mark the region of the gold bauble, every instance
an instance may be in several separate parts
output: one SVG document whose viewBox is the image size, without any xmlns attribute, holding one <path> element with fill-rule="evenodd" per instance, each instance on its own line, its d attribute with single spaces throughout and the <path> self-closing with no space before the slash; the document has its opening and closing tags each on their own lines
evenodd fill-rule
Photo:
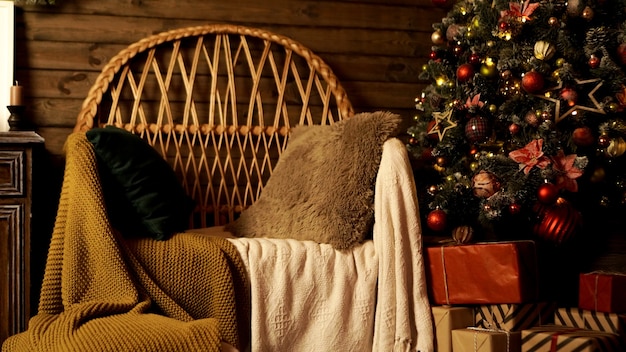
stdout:
<svg viewBox="0 0 626 352">
<path fill-rule="evenodd" d="M 588 6 L 586 6 L 581 14 L 581 17 L 589 21 L 594 18 L 594 12 L 592 8 Z"/>
<path fill-rule="evenodd" d="M 443 44 L 445 41 L 443 34 L 440 30 L 437 30 L 431 34 L 431 39 L 434 44 L 439 45 Z"/>
<path fill-rule="evenodd" d="M 480 74 L 484 77 L 488 78 L 492 78 L 496 76 L 498 71 L 496 65 L 492 64 L 482 64 L 480 68 Z"/>
<path fill-rule="evenodd" d="M 489 112 L 494 113 L 498 112 L 497 111 L 497 106 L 494 104 L 490 104 L 488 108 Z"/>
<path fill-rule="evenodd" d="M 563 58 L 558 58 L 557 60 L 556 58 L 555 65 L 560 68 L 561 66 L 562 68 L 565 62 L 565 59 Z"/>
<path fill-rule="evenodd" d="M 471 22 L 472 27 L 476 28 L 477 29 L 481 27 L 480 21 L 478 16 L 474 16 Z"/>
<path fill-rule="evenodd" d="M 554 45 L 546 41 L 537 41 L 534 46 L 534 55 L 537 59 L 542 60 L 548 60 L 552 58 L 556 52 L 556 49 Z"/>
<path fill-rule="evenodd" d="M 548 23 L 551 27 L 552 26 L 556 27 L 560 25 L 559 20 L 555 17 L 551 17 L 548 19 Z"/>
<path fill-rule="evenodd" d="M 622 155 L 626 152 L 626 141 L 621 137 L 616 137 L 618 138 L 613 138 L 606 149 L 606 154 L 610 157 L 618 157 Z"/>
</svg>

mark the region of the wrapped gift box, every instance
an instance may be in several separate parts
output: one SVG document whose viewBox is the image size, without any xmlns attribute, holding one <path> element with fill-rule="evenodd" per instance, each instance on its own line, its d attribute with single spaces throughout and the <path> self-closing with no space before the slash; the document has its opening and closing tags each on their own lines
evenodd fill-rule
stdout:
<svg viewBox="0 0 626 352">
<path fill-rule="evenodd" d="M 626 279 L 626 275 L 622 274 L 592 273 L 581 273 L 579 279 L 579 300 L 578 307 L 585 310 L 609 313 L 626 313 Z"/>
<path fill-rule="evenodd" d="M 555 311 L 554 320 L 554 324 L 577 328 L 581 328 L 612 333 L 621 335 L 622 339 L 624 338 L 624 325 L 626 322 L 626 314 L 622 314 L 598 312 L 591 311 L 578 308 L 559 308 Z"/>
<path fill-rule="evenodd" d="M 457 329 L 452 331 L 452 348 L 454 352 L 521 352 L 521 332 L 511 332 L 498 330 L 475 328 L 467 328 L 465 329 Z"/>
<path fill-rule="evenodd" d="M 460 245 L 426 247 L 426 255 L 427 287 L 431 302 L 435 304 L 447 305 L 519 303 L 536 301 L 538 297 L 538 286 L 537 255 L 534 241 L 513 241 L 511 242 L 497 242 Z"/>
<path fill-rule="evenodd" d="M 474 309 L 470 307 L 433 306 L 431 306 L 433 316 L 437 351 L 440 352 L 452 352 L 451 330 L 474 326 Z"/>
<path fill-rule="evenodd" d="M 541 351 L 552 352 L 595 352 L 602 351 L 606 352 L 623 351 L 623 347 L 620 342 L 618 335 L 611 333 L 553 325 L 545 325 L 522 330 L 522 352 L 537 352 Z"/>
<path fill-rule="evenodd" d="M 480 328 L 497 329 L 508 331 L 520 331 L 534 326 L 550 324 L 554 322 L 554 315 L 558 305 L 554 302 L 539 302 L 535 303 L 513 304 L 486 305 L 482 305 L 475 307 L 475 326 Z"/>
</svg>

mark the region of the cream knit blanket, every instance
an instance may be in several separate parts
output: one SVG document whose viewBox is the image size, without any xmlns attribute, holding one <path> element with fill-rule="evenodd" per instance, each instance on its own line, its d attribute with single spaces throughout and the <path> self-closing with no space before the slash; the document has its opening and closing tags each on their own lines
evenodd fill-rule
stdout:
<svg viewBox="0 0 626 352">
<path fill-rule="evenodd" d="M 74 133 L 68 137 L 66 144 L 66 163 L 65 176 L 54 230 L 48 255 L 38 314 L 31 319 L 27 331 L 11 337 L 2 346 L 3 352 L 22 351 L 219 351 L 222 340 L 238 347 L 241 339 L 246 343 L 249 327 L 245 322 L 249 308 L 245 288 L 245 270 L 235 249 L 227 240 L 194 234 L 178 234 L 166 242 L 149 239 L 123 240 L 113 231 L 108 221 L 93 150 L 84 133 Z"/>
<path fill-rule="evenodd" d="M 376 182 L 374 239 L 348 252 L 335 251 L 331 246 L 307 241 L 255 238 L 242 238 L 230 239 L 242 257 L 250 279 L 251 293 L 252 352 L 277 351 L 373 351 L 377 352 L 406 351 L 434 352 L 434 339 L 430 305 L 427 297 L 421 231 L 415 185 L 406 149 L 398 139 L 390 139 L 384 144 L 381 162 Z"/>
</svg>

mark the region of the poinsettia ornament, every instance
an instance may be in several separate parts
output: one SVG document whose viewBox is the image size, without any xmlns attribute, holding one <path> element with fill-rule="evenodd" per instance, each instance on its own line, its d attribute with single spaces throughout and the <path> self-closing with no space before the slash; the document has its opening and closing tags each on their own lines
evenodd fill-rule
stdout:
<svg viewBox="0 0 626 352">
<path fill-rule="evenodd" d="M 513 160 L 519 163 L 520 170 L 523 170 L 525 174 L 528 174 L 532 168 L 536 166 L 542 169 L 546 167 L 551 163 L 549 158 L 545 156 L 542 150 L 543 143 L 543 139 L 535 139 L 529 143 L 523 148 L 509 152 L 509 157 Z"/>
<path fill-rule="evenodd" d="M 561 149 L 556 156 L 552 159 L 553 163 L 553 167 L 558 173 L 556 180 L 556 185 L 558 189 L 564 189 L 571 192 L 578 192 L 578 186 L 575 179 L 583 175 L 583 171 L 573 165 L 577 156 L 576 154 L 571 154 L 566 156 Z"/>
<path fill-rule="evenodd" d="M 524 22 L 531 20 L 530 16 L 541 4 L 537 3 L 530 4 L 530 0 L 526 0 L 524 3 L 510 2 L 509 5 L 509 10 L 504 10 L 500 12 L 501 18 L 505 18 L 510 17 L 517 18 L 519 21 Z"/>
<path fill-rule="evenodd" d="M 484 102 L 480 101 L 480 94 L 476 94 L 478 95 L 474 95 L 474 97 L 470 98 L 468 96 L 465 106 L 468 110 L 473 110 L 478 108 L 482 108 L 484 106 Z"/>
</svg>

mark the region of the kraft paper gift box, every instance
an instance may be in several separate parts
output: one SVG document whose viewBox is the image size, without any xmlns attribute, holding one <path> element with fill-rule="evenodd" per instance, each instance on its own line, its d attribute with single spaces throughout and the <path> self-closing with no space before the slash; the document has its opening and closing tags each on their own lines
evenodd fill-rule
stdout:
<svg viewBox="0 0 626 352">
<path fill-rule="evenodd" d="M 480 328 L 497 329 L 508 331 L 520 331 L 534 326 L 550 324 L 554 322 L 554 315 L 557 305 L 555 302 L 537 302 L 535 303 L 513 304 L 485 305 L 476 306 L 475 309 L 476 314 L 475 319 L 476 321 L 475 326 Z"/>
<path fill-rule="evenodd" d="M 474 326 L 474 309 L 470 307 L 431 306 L 434 322 L 435 335 L 437 351 L 440 352 L 452 352 L 451 330 Z"/>
<path fill-rule="evenodd" d="M 626 314 L 608 313 L 585 310 L 578 308 L 559 308 L 555 311 L 554 318 L 555 324 L 560 325 L 577 328 L 581 328 L 618 334 L 624 341 L 624 325 L 626 322 Z"/>
<path fill-rule="evenodd" d="M 581 273 L 579 277 L 579 297 L 578 308 L 593 311 L 611 313 L 626 313 L 626 274 L 593 272 L 591 273 Z"/>
<path fill-rule="evenodd" d="M 477 328 L 468 328 L 464 329 L 452 330 L 452 347 L 454 352 L 521 352 L 521 332 L 510 332 L 498 330 Z"/>
<path fill-rule="evenodd" d="M 538 279 L 536 247 L 534 241 L 513 241 L 509 242 L 495 242 L 444 246 L 426 247 L 426 275 L 429 298 L 433 304 L 447 305 L 521 303 L 536 301 L 538 297 Z"/>
<path fill-rule="evenodd" d="M 522 352 L 601 352 L 623 351 L 623 348 L 617 335 L 611 333 L 553 325 L 546 325 L 522 330 Z"/>
</svg>

